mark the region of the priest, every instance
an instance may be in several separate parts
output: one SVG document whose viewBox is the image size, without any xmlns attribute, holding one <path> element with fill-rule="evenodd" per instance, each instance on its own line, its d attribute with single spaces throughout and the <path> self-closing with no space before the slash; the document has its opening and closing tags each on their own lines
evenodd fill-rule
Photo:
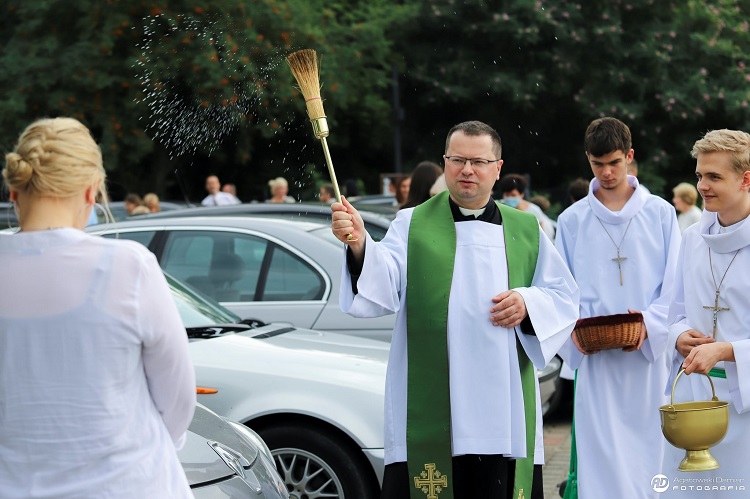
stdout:
<svg viewBox="0 0 750 499">
<path fill-rule="evenodd" d="M 666 355 L 668 310 L 680 241 L 680 233 L 673 207 L 664 200 L 640 188 L 637 178 L 627 174 L 627 167 L 634 155 L 630 130 L 623 122 L 614 118 L 602 118 L 593 121 L 585 131 L 584 150 L 595 178 L 590 183 L 588 195 L 565 210 L 559 217 L 556 245 L 573 274 L 581 291 L 580 314 L 582 318 L 639 312 L 643 315 L 640 339 L 634 347 L 593 352 L 582 349 L 575 332 L 559 353 L 577 372 L 574 412 L 577 464 L 578 497 L 582 499 L 621 498 L 633 499 L 654 498 L 658 495 L 650 485 L 652 477 L 659 473 L 665 443 L 661 433 L 658 408 L 665 402 L 663 387 L 668 375 Z"/>
<path fill-rule="evenodd" d="M 712 471 L 684 473 L 676 471 L 685 451 L 669 446 L 662 472 L 671 481 L 665 497 L 695 497 L 695 484 L 705 485 L 699 497 L 728 497 L 732 490 L 750 494 L 750 468 L 747 463 L 747 450 L 750 445 L 750 316 L 748 312 L 750 253 L 750 133 L 725 129 L 710 131 L 693 145 L 692 154 L 696 160 L 697 188 L 704 201 L 704 210 L 700 222 L 688 228 L 683 234 L 674 299 L 670 308 L 670 326 L 669 330 L 671 371 L 668 393 L 678 372 L 683 368 L 688 376 L 681 375 L 675 386 L 675 401 L 711 400 L 710 376 L 720 400 L 729 402 L 729 429 L 722 442 L 709 450 L 721 468 Z"/>
<path fill-rule="evenodd" d="M 578 316 L 578 288 L 549 239 L 542 235 L 536 217 L 496 203 L 490 194 L 502 168 L 500 137 L 493 128 L 476 120 L 455 125 L 448 133 L 444 155 L 447 190 L 414 208 L 400 210 L 383 241 L 375 243 L 367 233 L 361 217 L 346 199 L 332 205 L 332 231 L 346 246 L 340 308 L 357 318 L 396 314 L 386 380 L 384 498 L 472 499 L 479 497 L 497 499 L 542 498 L 541 466 L 544 462 L 539 392 L 535 372 L 549 361 L 568 338 Z"/>
</svg>

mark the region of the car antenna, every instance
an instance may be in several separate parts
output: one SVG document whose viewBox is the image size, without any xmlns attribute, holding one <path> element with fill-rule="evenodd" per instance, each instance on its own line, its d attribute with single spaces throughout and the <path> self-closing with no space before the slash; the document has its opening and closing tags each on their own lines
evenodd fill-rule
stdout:
<svg viewBox="0 0 750 499">
<path fill-rule="evenodd" d="M 175 168 L 174 172 L 177 182 L 179 188 L 183 196 L 185 201 L 186 207 L 191 207 L 191 203 L 188 197 L 181 178 L 179 174 L 179 169 Z"/>
</svg>

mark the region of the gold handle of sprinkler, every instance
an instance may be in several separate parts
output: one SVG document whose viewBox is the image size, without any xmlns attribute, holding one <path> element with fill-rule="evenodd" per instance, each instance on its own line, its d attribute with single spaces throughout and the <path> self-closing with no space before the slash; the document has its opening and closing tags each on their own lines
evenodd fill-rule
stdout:
<svg viewBox="0 0 750 499">
<path fill-rule="evenodd" d="M 314 134 L 321 142 L 329 173 L 334 190 L 336 200 L 340 203 L 342 202 L 340 191 L 326 139 L 329 133 L 326 117 L 311 119 Z M 353 242 L 358 240 L 352 234 L 348 234 L 346 239 Z"/>
</svg>

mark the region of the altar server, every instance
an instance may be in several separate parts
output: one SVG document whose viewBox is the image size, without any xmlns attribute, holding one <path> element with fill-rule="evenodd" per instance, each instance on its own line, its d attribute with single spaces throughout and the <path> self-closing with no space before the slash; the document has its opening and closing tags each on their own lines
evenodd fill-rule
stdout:
<svg viewBox="0 0 750 499">
<path fill-rule="evenodd" d="M 696 160 L 697 188 L 703 199 L 705 208 L 700 221 L 685 231 L 680 253 L 675 296 L 670 310 L 669 351 L 672 369 L 667 391 L 671 392 L 672 382 L 682 367 L 689 376 L 682 375 L 675 386 L 675 402 L 711 399 L 711 386 L 706 374 L 711 377 L 719 400 L 729 401 L 729 429 L 723 441 L 709 450 L 721 467 L 713 471 L 684 473 L 676 471 L 681 459 L 685 456 L 685 451 L 669 445 L 662 473 L 671 480 L 666 497 L 730 497 L 733 491 L 750 491 L 750 469 L 747 462 L 747 453 L 750 446 L 750 316 L 748 312 L 750 253 L 750 134 L 740 131 L 722 129 L 709 132 L 694 144 L 692 155 Z M 700 493 L 695 488 L 702 485 Z"/>
<path fill-rule="evenodd" d="M 581 318 L 638 312 L 643 314 L 640 340 L 635 347 L 594 352 L 585 351 L 580 347 L 575 331 L 561 351 L 561 356 L 578 372 L 574 408 L 576 434 L 578 498 L 599 499 L 606 497 L 635 499 L 657 497 L 649 482 L 660 471 L 664 444 L 657 410 L 665 401 L 663 386 L 669 373 L 665 354 L 667 343 L 667 315 L 679 248 L 680 234 L 673 207 L 663 199 L 638 188 L 637 178 L 626 173 L 634 154 L 630 130 L 623 122 L 614 118 L 601 118 L 592 122 L 586 130 L 584 141 L 585 153 L 595 178 L 590 183 L 588 195 L 565 210 L 559 217 L 556 245 L 574 276 L 581 290 L 580 313 Z"/>
</svg>

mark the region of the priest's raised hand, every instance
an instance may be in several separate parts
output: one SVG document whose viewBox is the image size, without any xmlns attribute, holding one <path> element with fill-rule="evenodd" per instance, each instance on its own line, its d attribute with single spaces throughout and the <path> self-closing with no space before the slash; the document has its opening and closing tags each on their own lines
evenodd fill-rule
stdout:
<svg viewBox="0 0 750 499">
<path fill-rule="evenodd" d="M 341 241 L 348 245 L 356 258 L 363 256 L 365 243 L 365 228 L 363 220 L 359 213 L 348 201 L 343 195 L 340 202 L 335 202 L 331 204 L 332 216 L 332 222 L 331 226 L 333 234 Z"/>
</svg>

